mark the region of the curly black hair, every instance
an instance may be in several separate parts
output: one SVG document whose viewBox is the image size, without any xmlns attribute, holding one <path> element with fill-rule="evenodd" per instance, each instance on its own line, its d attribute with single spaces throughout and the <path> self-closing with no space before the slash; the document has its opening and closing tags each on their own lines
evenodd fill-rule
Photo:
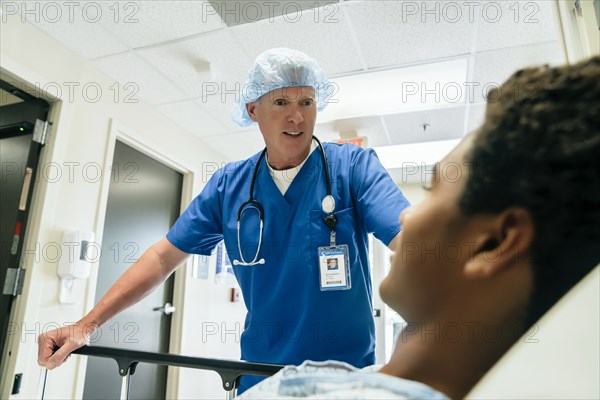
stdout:
<svg viewBox="0 0 600 400">
<path fill-rule="evenodd" d="M 466 157 L 472 166 L 469 179 L 460 202 L 461 210 L 468 215 L 479 213 L 497 213 L 514 206 L 526 208 L 532 216 L 535 232 L 530 254 L 534 273 L 534 287 L 524 328 L 530 327 L 565 293 L 600 262 L 600 57 L 594 57 L 578 64 L 552 68 L 547 66 L 523 69 L 514 73 L 501 87 L 490 90 L 484 123 L 475 135 L 472 147 Z"/>
</svg>

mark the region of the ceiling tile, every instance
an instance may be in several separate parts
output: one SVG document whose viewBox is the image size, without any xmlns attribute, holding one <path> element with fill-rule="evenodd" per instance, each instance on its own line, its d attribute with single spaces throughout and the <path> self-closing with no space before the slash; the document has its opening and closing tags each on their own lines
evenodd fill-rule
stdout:
<svg viewBox="0 0 600 400">
<path fill-rule="evenodd" d="M 349 22 L 339 4 L 331 4 L 325 7 L 307 10 L 285 17 L 274 18 L 270 20 L 263 20 L 256 23 L 237 26 L 231 29 L 238 41 L 253 59 L 262 52 L 270 48 L 285 47 L 301 51 L 316 59 L 320 65 L 329 76 L 362 69 L 363 65 L 359 57 Z"/>
<path fill-rule="evenodd" d="M 211 32 L 205 35 L 169 45 L 160 46 L 155 48 L 135 51 L 167 77 L 190 97 L 201 103 L 202 107 L 232 131 L 240 128 L 231 122 L 230 113 L 234 103 L 240 92 L 252 61 L 236 43 L 228 29 Z M 207 61 L 211 66 L 209 72 L 205 72 L 197 66 Z"/>
<path fill-rule="evenodd" d="M 26 19 L 71 50 L 75 51 L 87 59 L 99 57 L 122 52 L 128 50 L 127 46 L 108 31 L 102 27 L 102 21 L 110 21 L 112 17 L 109 8 L 111 3 L 90 1 L 76 2 L 54 2 L 27 1 L 19 3 L 19 10 Z"/>
<path fill-rule="evenodd" d="M 443 6 L 444 2 L 365 1 L 344 3 L 350 17 L 362 52 L 369 68 L 374 68 L 399 65 L 414 62 L 466 54 L 470 51 L 475 24 L 465 16 L 454 15 Z M 433 10 L 433 13 L 426 13 L 426 9 Z"/>
<path fill-rule="evenodd" d="M 134 53 L 129 52 L 121 54 L 104 57 L 94 61 L 94 64 L 102 71 L 117 81 L 122 87 L 126 84 L 133 84 L 139 91 L 135 96 L 140 99 L 152 104 L 163 104 L 183 100 L 185 97 L 184 93 L 146 62 Z"/>
<path fill-rule="evenodd" d="M 206 101 L 196 100 L 208 113 L 216 119 L 231 132 L 243 129 L 240 126 L 233 122 L 231 116 L 234 105 L 234 94 L 227 96 L 230 98 L 221 99 L 217 96 L 210 98 L 206 98 Z"/>
<path fill-rule="evenodd" d="M 463 136 L 465 119 L 465 106 L 440 109 L 388 115 L 383 118 L 392 141 L 392 145 L 446 140 L 460 138 Z M 429 124 L 424 131 L 423 124 Z"/>
<path fill-rule="evenodd" d="M 202 109 L 202 107 L 193 101 L 184 101 L 158 106 L 158 108 L 162 113 L 184 129 L 200 137 L 215 135 L 224 133 L 228 130 Z"/>
<path fill-rule="evenodd" d="M 524 45 L 557 40 L 557 30 L 554 2 L 546 1 L 485 1 L 478 3 L 474 3 L 473 9 L 479 19 L 476 51 L 480 51 Z"/>
<path fill-rule="evenodd" d="M 306 1 L 286 0 L 258 2 L 254 1 L 229 1 L 217 0 L 210 2 L 223 21 L 229 26 L 254 23 L 264 19 L 272 19 L 284 15 L 290 19 L 295 19 L 296 15 L 311 9 L 339 2 L 338 0 L 328 0 L 320 1 L 314 0 Z"/>
<path fill-rule="evenodd" d="M 473 79 L 474 96 L 471 96 L 475 103 L 483 102 L 487 96 L 487 92 L 493 87 L 497 87 L 511 75 L 518 70 L 526 67 L 535 66 L 546 64 L 556 65 L 565 62 L 557 42 L 550 43 L 538 44 L 498 50 L 476 54 L 474 66 Z"/>
<path fill-rule="evenodd" d="M 109 2 L 110 14 L 113 18 L 107 18 L 102 20 L 104 27 L 112 32 L 125 43 L 133 48 L 155 44 L 223 28 L 225 25 L 208 1 L 162 1 Z"/>
</svg>

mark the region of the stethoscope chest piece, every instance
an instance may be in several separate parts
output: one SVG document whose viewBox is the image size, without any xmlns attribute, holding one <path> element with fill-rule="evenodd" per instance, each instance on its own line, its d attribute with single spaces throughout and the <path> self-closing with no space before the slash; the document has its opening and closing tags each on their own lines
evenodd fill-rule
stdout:
<svg viewBox="0 0 600 400">
<path fill-rule="evenodd" d="M 333 197 L 334 196 L 327 194 L 322 200 L 322 208 L 323 212 L 328 214 L 333 212 L 335 209 L 335 201 Z"/>
</svg>

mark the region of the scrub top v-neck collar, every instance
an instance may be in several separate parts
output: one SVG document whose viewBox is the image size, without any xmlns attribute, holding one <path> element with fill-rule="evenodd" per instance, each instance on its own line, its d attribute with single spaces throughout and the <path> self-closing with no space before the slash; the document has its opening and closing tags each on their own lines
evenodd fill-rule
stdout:
<svg viewBox="0 0 600 400">
<path fill-rule="evenodd" d="M 316 169 L 314 167 L 315 159 L 320 159 L 317 151 L 313 151 L 308 158 L 292 182 L 285 195 L 282 195 L 274 181 L 267 166 L 259 168 L 257 183 L 255 189 L 256 192 L 255 197 L 259 199 L 263 203 L 272 205 L 274 209 L 278 212 L 283 221 L 289 222 L 292 216 L 293 210 L 296 206 L 296 202 L 300 200 L 306 190 L 304 185 L 297 183 L 305 181 L 305 175 Z M 265 207 L 265 209 L 271 209 L 271 207 Z"/>
<path fill-rule="evenodd" d="M 315 151 L 319 146 L 316 140 L 313 140 L 310 147 L 309 152 L 305 158 L 298 166 L 287 169 L 281 170 L 275 170 L 268 162 L 268 154 L 265 158 L 265 162 L 274 181 L 276 185 L 284 196 L 291 185 L 291 184 L 309 158 L 313 151 Z"/>
</svg>

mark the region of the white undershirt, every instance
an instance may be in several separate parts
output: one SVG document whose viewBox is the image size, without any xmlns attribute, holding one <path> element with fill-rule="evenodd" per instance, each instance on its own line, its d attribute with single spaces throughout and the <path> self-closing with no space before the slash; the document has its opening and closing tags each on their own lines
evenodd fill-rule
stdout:
<svg viewBox="0 0 600 400">
<path fill-rule="evenodd" d="M 275 170 L 269 165 L 267 157 L 265 157 L 268 168 L 271 176 L 279 190 L 284 195 L 308 158 L 312 153 L 318 146 L 314 139 L 311 144 L 311 148 L 309 153 L 305 160 L 299 165 L 295 167 L 289 169 L 283 170 Z"/>
</svg>

